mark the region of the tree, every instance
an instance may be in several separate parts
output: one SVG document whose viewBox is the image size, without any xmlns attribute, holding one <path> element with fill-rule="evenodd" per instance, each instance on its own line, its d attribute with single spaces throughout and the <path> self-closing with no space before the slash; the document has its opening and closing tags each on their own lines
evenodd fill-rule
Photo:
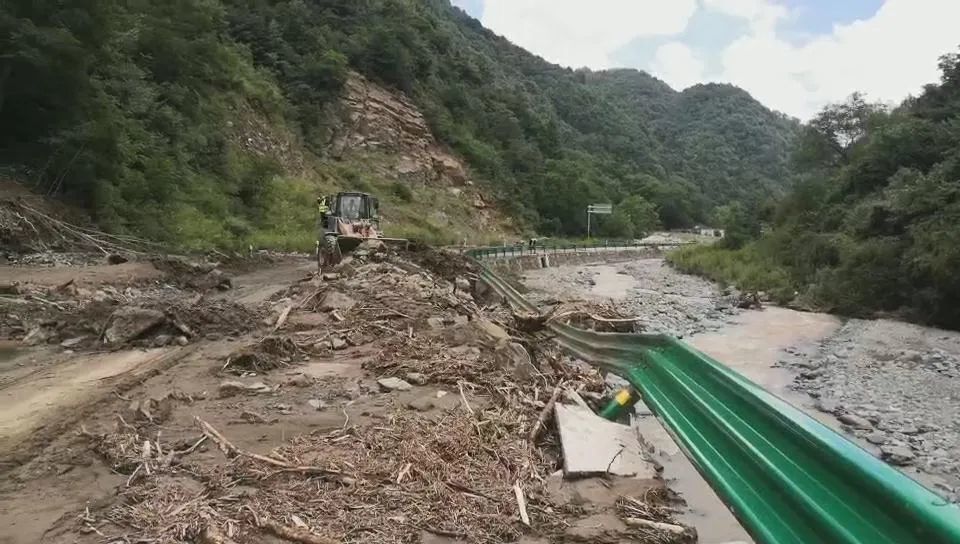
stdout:
<svg viewBox="0 0 960 544">
<path fill-rule="evenodd" d="M 743 247 L 748 242 L 757 238 L 760 233 L 759 223 L 755 215 L 748 210 L 740 201 L 731 204 L 718 207 L 714 213 L 716 222 L 725 230 L 722 245 L 732 249 Z"/>
<path fill-rule="evenodd" d="M 851 149 L 866 136 L 873 116 L 887 109 L 881 104 L 868 103 L 862 93 L 855 92 L 844 103 L 827 105 L 810 121 L 809 126 L 814 132 L 807 131 L 805 137 L 818 136 L 822 139 L 818 144 L 829 150 L 829 154 L 833 164 L 849 164 Z"/>
<path fill-rule="evenodd" d="M 658 212 L 655 205 L 639 195 L 633 195 L 626 198 L 616 206 L 617 212 L 622 213 L 628 218 L 633 230 L 632 236 L 643 236 L 655 230 L 660 228 L 660 220 Z"/>
</svg>

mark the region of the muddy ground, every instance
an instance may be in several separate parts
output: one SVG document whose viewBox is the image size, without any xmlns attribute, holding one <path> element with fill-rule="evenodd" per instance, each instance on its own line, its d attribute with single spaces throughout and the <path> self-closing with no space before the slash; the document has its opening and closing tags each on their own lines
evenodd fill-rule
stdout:
<svg viewBox="0 0 960 544">
<path fill-rule="evenodd" d="M 659 477 L 616 477 L 609 474 L 572 480 L 565 478 L 559 440 L 548 405 L 554 391 L 600 405 L 606 387 L 598 371 L 564 358 L 549 340 L 519 330 L 505 307 L 474 298 L 474 271 L 457 255 L 422 251 L 399 255 L 373 244 L 336 269 L 318 276 L 310 259 L 285 256 L 234 267 L 208 260 L 135 259 L 118 265 L 84 259 L 85 265 L 11 265 L 0 267 L 0 284 L 6 285 L 0 341 L 0 543 L 173 542 L 205 543 L 360 542 L 690 542 L 692 533 L 672 534 L 657 523 L 673 523 L 677 504 Z"/>
</svg>

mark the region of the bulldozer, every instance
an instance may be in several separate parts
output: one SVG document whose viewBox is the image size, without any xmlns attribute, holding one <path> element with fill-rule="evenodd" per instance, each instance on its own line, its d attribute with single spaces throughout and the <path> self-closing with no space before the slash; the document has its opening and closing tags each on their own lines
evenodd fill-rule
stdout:
<svg viewBox="0 0 960 544">
<path fill-rule="evenodd" d="M 380 227 L 379 199 L 367 193 L 351 191 L 328 196 L 322 196 L 317 199 L 319 212 L 318 225 L 318 237 L 316 253 L 319 270 L 340 263 L 344 255 L 349 253 L 366 240 L 375 239 L 386 243 L 404 245 L 409 242 L 405 239 L 384 237 Z"/>
</svg>

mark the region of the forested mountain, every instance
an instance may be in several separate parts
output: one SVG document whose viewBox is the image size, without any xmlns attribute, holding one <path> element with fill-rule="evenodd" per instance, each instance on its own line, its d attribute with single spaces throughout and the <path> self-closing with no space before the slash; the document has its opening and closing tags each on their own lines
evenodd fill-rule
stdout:
<svg viewBox="0 0 960 544">
<path fill-rule="evenodd" d="M 797 291 L 803 300 L 817 307 L 854 315 L 891 311 L 919 321 L 960 328 L 960 169 L 960 53 L 941 58 L 942 79 L 893 110 L 868 102 L 857 93 L 844 103 L 828 106 L 807 125 L 794 153 L 795 185 L 771 218 L 769 234 L 735 251 L 712 249 L 688 252 L 675 258 L 679 265 L 756 288 L 777 290 L 788 299 Z M 748 242 L 759 218 L 742 209 L 730 217 L 730 227 L 741 234 L 730 240 L 732 246 Z"/>
<path fill-rule="evenodd" d="M 715 205 L 734 200 L 759 201 L 782 190 L 788 146 L 799 125 L 764 108 L 740 89 L 719 85 L 696 86 L 679 94 L 646 74 L 625 70 L 597 73 L 554 66 L 497 36 L 445 0 L 175 0 L 167 2 L 99 0 L 44 2 L 9 0 L 0 7 L 0 161 L 17 177 L 33 182 L 40 190 L 79 202 L 105 227 L 175 241 L 186 237 L 220 244 L 239 239 L 271 218 L 265 207 L 283 169 L 270 159 L 246 153 L 231 141 L 230 130 L 237 111 L 249 110 L 295 133 L 310 156 L 327 157 L 337 104 L 351 70 L 409 96 L 424 114 L 437 139 L 465 158 L 478 179 L 495 192 L 501 208 L 541 233 L 582 233 L 585 203 L 606 201 L 623 204 L 605 226 L 608 235 L 630 236 L 661 221 L 670 228 L 704 220 Z"/>
</svg>

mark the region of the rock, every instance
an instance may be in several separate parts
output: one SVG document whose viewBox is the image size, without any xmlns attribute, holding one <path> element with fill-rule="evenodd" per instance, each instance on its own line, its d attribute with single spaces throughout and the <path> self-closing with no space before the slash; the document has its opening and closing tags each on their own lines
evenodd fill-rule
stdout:
<svg viewBox="0 0 960 544">
<path fill-rule="evenodd" d="M 408 407 L 417 411 L 424 412 L 428 411 L 435 407 L 435 403 L 436 399 L 431 395 L 427 395 L 410 401 L 407 404 Z"/>
<path fill-rule="evenodd" d="M 286 381 L 286 385 L 297 387 L 309 387 L 313 385 L 313 379 L 305 374 L 298 374 Z"/>
<path fill-rule="evenodd" d="M 875 431 L 875 432 L 868 434 L 865 438 L 866 441 L 872 444 L 877 445 L 884 445 L 887 441 L 887 437 L 885 433 L 879 431 Z"/>
<path fill-rule="evenodd" d="M 498 345 L 494 352 L 494 358 L 500 367 L 511 371 L 514 377 L 519 380 L 525 380 L 534 375 L 537 371 L 532 362 L 530 355 L 525 347 L 515 342 L 508 342 Z"/>
<path fill-rule="evenodd" d="M 471 293 L 472 290 L 470 282 L 467 278 L 461 276 L 456 278 L 455 283 L 455 287 L 457 291 L 467 293 Z"/>
<path fill-rule="evenodd" d="M 357 301 L 338 291 L 330 291 L 325 296 L 320 306 L 320 311 L 327 311 L 340 310 L 344 311 L 352 309 L 357 303 Z"/>
<path fill-rule="evenodd" d="M 413 372 L 405 374 L 405 378 L 407 382 L 417 385 L 425 385 L 429 382 L 427 376 L 421 373 Z"/>
<path fill-rule="evenodd" d="M 510 334 L 499 325 L 485 318 L 480 318 L 473 321 L 474 326 L 493 341 L 498 342 L 510 339 Z"/>
<path fill-rule="evenodd" d="M 151 343 L 152 347 L 163 347 L 169 344 L 174 340 L 172 335 L 161 334 L 154 337 Z"/>
<path fill-rule="evenodd" d="M 454 317 L 453 322 L 454 326 L 467 325 L 469 322 L 469 317 L 465 315 L 458 315 Z"/>
<path fill-rule="evenodd" d="M 188 345 L 189 341 L 189 339 L 185 336 L 180 336 L 176 337 L 175 342 L 180 346 L 184 346 Z"/>
<path fill-rule="evenodd" d="M 80 336 L 82 337 L 77 337 L 65 340 L 60 343 L 60 346 L 64 348 L 72 348 L 76 347 L 82 343 L 83 341 L 87 339 L 87 336 Z"/>
<path fill-rule="evenodd" d="M 809 380 L 818 378 L 824 375 L 826 371 L 821 368 L 816 368 L 818 369 L 808 370 L 801 372 L 800 377 L 804 379 L 808 379 Z"/>
<path fill-rule="evenodd" d="M 342 338 L 335 336 L 330 339 L 330 344 L 333 350 L 342 350 L 348 348 L 348 343 Z"/>
<path fill-rule="evenodd" d="M 825 399 L 821 398 L 815 403 L 815 408 L 823 412 L 832 414 L 837 412 L 840 407 L 839 403 L 833 400 L 829 399 Z"/>
<path fill-rule="evenodd" d="M 251 384 L 247 384 L 239 381 L 223 381 L 218 388 L 218 394 L 220 398 L 225 398 L 241 394 L 258 394 L 271 392 L 273 389 L 262 382 L 255 382 Z"/>
<path fill-rule="evenodd" d="M 382 391 L 386 392 L 395 391 L 407 391 L 413 388 L 411 384 L 399 378 L 393 377 L 388 378 L 382 378 L 377 380 L 377 382 Z"/>
<path fill-rule="evenodd" d="M 150 330 L 162 324 L 167 319 L 161 311 L 132 306 L 118 309 L 111 315 L 110 324 L 103 335 L 105 344 L 117 345 L 129 342 L 138 338 Z"/>
<path fill-rule="evenodd" d="M 898 445 L 890 445 L 881 447 L 881 459 L 891 464 L 899 466 L 904 466 L 912 464 L 916 457 L 915 453 L 909 447 Z"/>
<path fill-rule="evenodd" d="M 320 399 L 309 399 L 307 402 L 309 406 L 318 411 L 322 411 L 328 407 L 327 403 Z"/>
<path fill-rule="evenodd" d="M 128 262 L 128 258 L 124 256 L 117 254 L 109 254 L 106 259 L 109 265 L 117 265 L 122 264 Z"/>
<path fill-rule="evenodd" d="M 854 414 L 842 414 L 837 418 L 840 422 L 855 428 L 860 429 L 868 430 L 873 428 L 873 425 L 866 419 Z"/>
<path fill-rule="evenodd" d="M 334 281 L 340 278 L 340 274 L 338 273 L 323 273 L 321 277 L 323 281 Z"/>
<path fill-rule="evenodd" d="M 444 328 L 444 321 L 442 317 L 432 316 L 434 317 L 429 317 L 426 321 L 429 328 L 433 330 L 439 330 Z"/>
<path fill-rule="evenodd" d="M 53 331 L 47 327 L 37 326 L 32 329 L 23 339 L 22 341 L 25 345 L 34 346 L 47 342 L 53 335 Z"/>
</svg>

